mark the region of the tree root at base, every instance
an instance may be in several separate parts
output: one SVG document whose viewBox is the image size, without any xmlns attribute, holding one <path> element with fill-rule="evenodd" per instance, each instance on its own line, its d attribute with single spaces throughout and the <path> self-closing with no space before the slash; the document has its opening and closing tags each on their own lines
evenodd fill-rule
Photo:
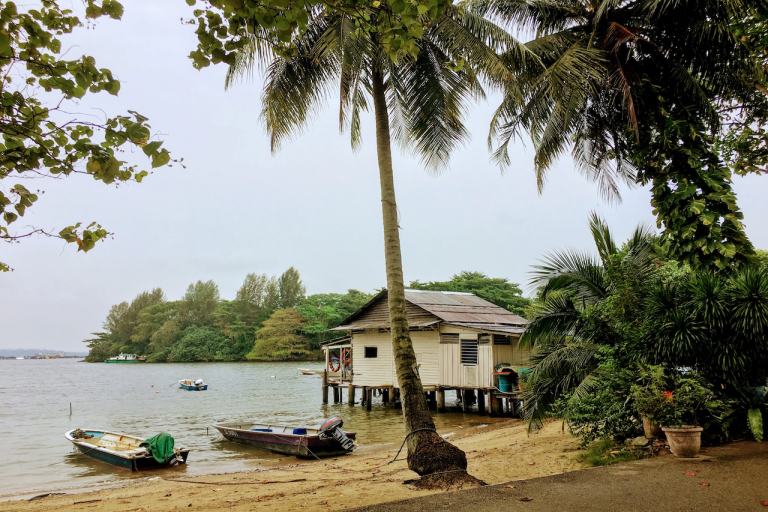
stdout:
<svg viewBox="0 0 768 512">
<path fill-rule="evenodd" d="M 405 481 L 404 484 L 410 485 L 416 489 L 421 490 L 432 490 L 451 491 L 479 487 L 487 485 L 484 481 L 480 480 L 463 470 L 456 471 L 441 472 L 424 475 L 420 478 Z"/>
</svg>

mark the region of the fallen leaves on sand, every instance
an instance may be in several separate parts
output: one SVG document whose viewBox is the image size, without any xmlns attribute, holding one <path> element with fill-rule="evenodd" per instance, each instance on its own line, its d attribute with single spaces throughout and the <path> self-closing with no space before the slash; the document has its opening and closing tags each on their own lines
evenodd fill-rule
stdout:
<svg viewBox="0 0 768 512">
<path fill-rule="evenodd" d="M 699 485 L 707 487 L 711 485 L 710 484 L 705 482 L 700 483 Z"/>
<path fill-rule="evenodd" d="M 688 473 L 683 473 L 683 476 L 694 476 L 697 474 L 694 472 L 686 472 Z"/>
<path fill-rule="evenodd" d="M 534 465 L 537 463 L 533 462 L 531 462 L 527 465 Z"/>
<path fill-rule="evenodd" d="M 519 501 L 528 502 L 533 500 L 533 498 L 529 497 L 523 497 L 519 499 L 521 500 Z"/>
<path fill-rule="evenodd" d="M 768 500 L 763 500 L 765 501 L 760 501 L 760 505 L 765 506 L 763 507 L 768 507 Z"/>
<path fill-rule="evenodd" d="M 506 485 L 505 488 L 516 488 L 516 486 L 512 485 Z"/>
</svg>

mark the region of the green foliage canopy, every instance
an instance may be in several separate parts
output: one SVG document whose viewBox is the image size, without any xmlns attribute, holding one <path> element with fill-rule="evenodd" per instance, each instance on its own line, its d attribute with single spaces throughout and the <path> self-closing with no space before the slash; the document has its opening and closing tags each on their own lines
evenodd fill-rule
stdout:
<svg viewBox="0 0 768 512">
<path fill-rule="evenodd" d="M 133 111 L 129 115 L 86 121 L 71 113 L 78 100 L 90 94 L 106 93 L 117 96 L 121 86 L 109 69 L 97 67 L 94 58 L 86 55 L 75 59 L 63 59 L 61 36 L 69 34 L 82 25 L 81 20 L 70 11 L 49 0 L 40 0 L 20 8 L 13 2 L 0 0 L 0 119 L 0 180 L 25 179 L 42 177 L 58 179 L 78 174 L 88 175 L 106 184 L 134 181 L 141 182 L 149 173 L 117 158 L 127 144 L 139 148 L 150 160 L 153 168 L 169 165 L 171 161 L 170 153 L 161 147 L 163 141 L 152 141 L 147 118 Z M 25 232 L 10 231 L 11 225 L 23 217 L 42 194 L 17 182 L 8 185 L 0 193 L 0 240 L 14 243 L 35 234 L 58 238 L 77 245 L 79 251 L 87 252 L 109 233 L 95 221 L 84 227 L 79 223 L 65 227 L 56 233 L 33 227 Z M 116 0 L 87 0 L 86 19 L 93 20 L 103 17 L 120 19 L 124 8 Z M 10 267 L 0 261 L 0 271 L 8 271 Z M 102 136 L 94 138 L 98 131 Z"/>
</svg>

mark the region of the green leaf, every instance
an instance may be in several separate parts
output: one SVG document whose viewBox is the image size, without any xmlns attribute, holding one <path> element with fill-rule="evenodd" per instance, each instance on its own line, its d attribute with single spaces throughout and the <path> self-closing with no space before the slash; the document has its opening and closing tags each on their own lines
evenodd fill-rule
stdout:
<svg viewBox="0 0 768 512">
<path fill-rule="evenodd" d="M 757 442 L 762 442 L 763 438 L 763 422 L 762 413 L 759 408 L 752 408 L 748 410 L 748 419 L 749 427 L 754 437 Z"/>
<path fill-rule="evenodd" d="M 163 143 L 163 141 L 154 141 L 147 144 L 147 145 L 142 148 L 143 152 L 148 156 L 151 156 L 158 151 L 160 147 Z"/>
<path fill-rule="evenodd" d="M 162 151 L 152 156 L 152 167 L 155 168 L 160 167 L 167 164 L 170 160 L 170 155 L 167 150 L 163 149 Z"/>
</svg>

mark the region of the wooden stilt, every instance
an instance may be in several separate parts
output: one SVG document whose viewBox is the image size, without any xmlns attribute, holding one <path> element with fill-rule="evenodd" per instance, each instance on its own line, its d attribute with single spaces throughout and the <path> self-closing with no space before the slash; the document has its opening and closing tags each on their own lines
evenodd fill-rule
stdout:
<svg viewBox="0 0 768 512">
<path fill-rule="evenodd" d="M 386 404 L 387 403 L 389 403 L 390 399 L 390 389 L 389 387 L 382 389 L 382 402 Z"/>
<path fill-rule="evenodd" d="M 334 403 L 339 403 L 340 399 L 339 398 L 339 389 L 338 387 L 334 385 L 333 388 L 333 397 Z"/>
<path fill-rule="evenodd" d="M 462 404 L 462 411 L 466 413 L 468 410 L 468 404 L 466 390 L 461 388 L 460 392 Z"/>
<path fill-rule="evenodd" d="M 445 390 L 441 388 L 437 388 L 439 389 L 436 391 L 437 407 L 437 411 L 440 412 L 445 412 L 446 408 L 445 407 Z"/>
<path fill-rule="evenodd" d="M 324 404 L 328 404 L 328 372 L 326 368 L 323 373 L 322 380 L 322 400 Z"/>
<path fill-rule="evenodd" d="M 493 417 L 497 414 L 496 413 L 494 405 L 493 391 L 494 390 L 490 389 L 487 391 L 488 405 L 488 411 L 490 416 Z"/>
<path fill-rule="evenodd" d="M 367 410 L 370 411 L 372 408 L 372 396 L 373 390 L 372 388 L 368 388 L 367 392 L 366 405 Z"/>
<path fill-rule="evenodd" d="M 503 399 L 499 397 L 494 398 L 495 402 L 494 403 L 494 408 L 496 411 L 498 416 L 503 416 L 504 414 L 504 408 Z"/>
<path fill-rule="evenodd" d="M 348 404 L 350 405 L 354 405 L 355 401 L 355 389 L 354 384 L 350 382 L 348 386 Z"/>
<path fill-rule="evenodd" d="M 514 399 L 510 399 L 510 412 L 513 417 L 516 415 L 516 402 Z"/>
<path fill-rule="evenodd" d="M 486 415 L 485 407 L 484 392 L 482 389 L 478 389 L 477 392 L 477 399 L 478 413 L 482 415 Z"/>
<path fill-rule="evenodd" d="M 367 387 L 363 386 L 362 389 L 361 405 L 365 405 L 366 404 L 367 396 Z"/>
</svg>

